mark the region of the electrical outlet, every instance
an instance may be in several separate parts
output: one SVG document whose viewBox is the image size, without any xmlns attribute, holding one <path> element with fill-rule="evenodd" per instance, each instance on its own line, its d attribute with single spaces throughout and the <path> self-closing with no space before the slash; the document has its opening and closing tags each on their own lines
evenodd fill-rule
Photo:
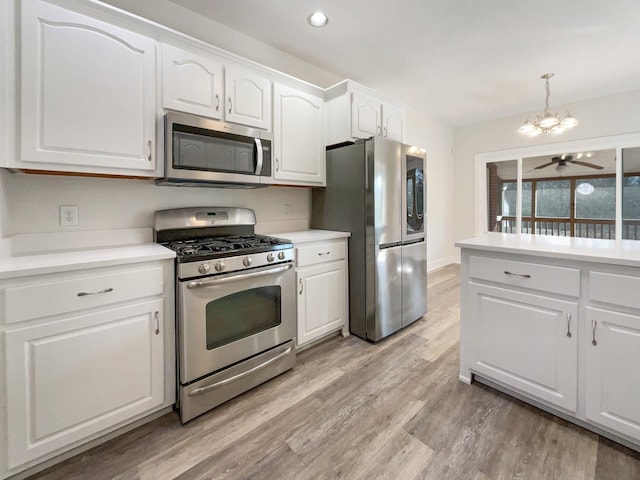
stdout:
<svg viewBox="0 0 640 480">
<path fill-rule="evenodd" d="M 60 211 L 60 226 L 77 226 L 79 223 L 78 214 L 79 210 L 77 205 L 63 205 L 59 207 Z"/>
</svg>

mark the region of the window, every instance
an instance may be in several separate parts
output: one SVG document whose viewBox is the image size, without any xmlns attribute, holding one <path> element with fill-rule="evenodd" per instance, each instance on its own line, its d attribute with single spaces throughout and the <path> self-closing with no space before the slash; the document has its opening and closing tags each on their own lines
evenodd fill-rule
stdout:
<svg viewBox="0 0 640 480">
<path fill-rule="evenodd" d="M 634 148 L 622 149 L 623 173 L 624 171 L 622 191 L 622 239 L 640 240 L 640 148 Z"/>
<path fill-rule="evenodd" d="M 520 151 L 506 151 L 477 155 L 478 166 L 486 169 L 486 182 L 479 191 L 484 193 L 486 187 L 486 201 L 480 209 L 487 219 L 486 230 L 507 233 L 521 233 L 539 235 L 553 235 L 611 239 L 618 238 L 640 240 L 640 146 L 626 147 L 614 146 L 626 144 L 640 145 L 640 133 L 598 139 L 570 142 L 562 144 L 531 147 Z M 593 147 L 598 144 L 608 144 L 607 148 Z M 536 155 L 521 155 L 528 151 Z"/>
</svg>

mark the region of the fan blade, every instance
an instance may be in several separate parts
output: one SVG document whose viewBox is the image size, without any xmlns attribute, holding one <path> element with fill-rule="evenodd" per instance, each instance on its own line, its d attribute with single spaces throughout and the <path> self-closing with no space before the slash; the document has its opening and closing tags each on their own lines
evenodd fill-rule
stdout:
<svg viewBox="0 0 640 480">
<path fill-rule="evenodd" d="M 593 164 L 579 161 L 571 160 L 565 160 L 568 162 L 583 166 L 601 170 L 601 169 L 605 168 L 602 166 Z"/>
<path fill-rule="evenodd" d="M 551 161 L 551 162 L 541 165 L 537 167 L 534 168 L 537 169 L 541 169 L 549 166 L 554 164 L 555 163 L 559 163 L 556 161 Z"/>
</svg>

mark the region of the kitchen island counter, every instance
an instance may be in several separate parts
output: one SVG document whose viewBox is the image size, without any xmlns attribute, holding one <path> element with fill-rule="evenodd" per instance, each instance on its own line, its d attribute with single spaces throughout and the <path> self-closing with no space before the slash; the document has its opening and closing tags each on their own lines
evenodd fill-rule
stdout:
<svg viewBox="0 0 640 480">
<path fill-rule="evenodd" d="M 640 267 L 640 242 L 629 240 L 612 240 L 536 235 L 524 235 L 500 233 L 488 233 L 456 242 L 457 247 L 494 252 L 510 253 L 540 257 L 592 262 Z"/>
</svg>

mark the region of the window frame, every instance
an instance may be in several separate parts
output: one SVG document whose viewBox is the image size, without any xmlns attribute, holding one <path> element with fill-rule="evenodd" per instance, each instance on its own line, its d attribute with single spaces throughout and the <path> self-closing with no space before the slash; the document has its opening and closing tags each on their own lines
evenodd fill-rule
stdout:
<svg viewBox="0 0 640 480">
<path fill-rule="evenodd" d="M 587 151 L 615 149 L 617 158 L 622 159 L 622 149 L 640 147 L 640 132 L 635 133 L 547 144 L 496 151 L 479 153 L 474 155 L 475 173 L 475 188 L 474 213 L 475 219 L 474 234 L 479 235 L 488 232 L 487 223 L 488 214 L 487 197 L 487 163 L 506 161 L 517 161 L 516 223 L 515 229 L 518 233 L 510 235 L 534 235 L 530 233 L 522 233 L 522 175 L 523 159 L 530 157 L 553 155 L 570 151 Z M 619 160 L 616 164 L 616 184 L 615 227 L 615 240 L 622 240 L 622 210 L 623 162 Z"/>
</svg>

